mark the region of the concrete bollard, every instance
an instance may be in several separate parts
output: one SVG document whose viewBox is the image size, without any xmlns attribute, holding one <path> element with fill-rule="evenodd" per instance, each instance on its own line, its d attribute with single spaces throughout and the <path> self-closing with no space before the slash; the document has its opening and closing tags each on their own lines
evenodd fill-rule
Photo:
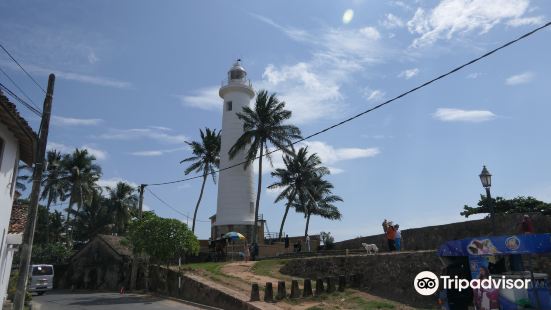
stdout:
<svg viewBox="0 0 551 310">
<path fill-rule="evenodd" d="M 257 283 L 253 283 L 252 286 L 251 291 L 251 295 L 250 300 L 253 301 L 258 301 L 260 300 L 259 291 L 259 285 Z"/>
<path fill-rule="evenodd" d="M 264 301 L 267 302 L 273 302 L 273 287 L 271 282 L 266 282 L 265 292 L 264 297 Z"/>
<path fill-rule="evenodd" d="M 277 300 L 281 300 L 285 298 L 286 298 L 286 290 L 285 281 L 278 281 L 278 288 L 276 298 Z"/>
<path fill-rule="evenodd" d="M 298 285 L 298 281 L 296 280 L 292 280 L 291 289 L 291 293 L 290 298 L 299 298 L 300 296 L 300 290 Z"/>
<path fill-rule="evenodd" d="M 311 281 L 310 279 L 306 279 L 304 280 L 303 293 L 303 297 L 309 297 L 313 295 L 312 290 L 312 286 Z"/>
<path fill-rule="evenodd" d="M 316 279 L 316 288 L 315 295 L 318 296 L 319 296 L 324 293 L 325 290 L 324 285 L 323 279 Z"/>
<path fill-rule="evenodd" d="M 335 282 L 333 278 L 332 277 L 328 277 L 326 278 L 327 286 L 327 292 L 330 293 L 335 292 Z"/>
<path fill-rule="evenodd" d="M 346 279 L 345 275 L 340 275 L 339 278 L 338 290 L 341 292 L 345 292 L 344 291 L 346 287 Z"/>
</svg>

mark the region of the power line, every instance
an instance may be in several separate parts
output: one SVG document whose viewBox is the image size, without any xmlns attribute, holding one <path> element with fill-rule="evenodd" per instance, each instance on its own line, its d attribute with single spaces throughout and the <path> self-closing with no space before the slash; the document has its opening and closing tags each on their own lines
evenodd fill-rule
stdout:
<svg viewBox="0 0 551 310">
<path fill-rule="evenodd" d="M 4 90 L 7 93 L 11 96 L 16 100 L 22 104 L 32 112 L 37 115 L 37 116 L 42 117 L 42 113 L 31 105 L 22 99 L 18 96 L 12 91 L 4 85 L 0 83 L 0 89 Z"/>
<path fill-rule="evenodd" d="M 46 94 L 47 93 L 45 89 L 32 77 L 14 57 L 9 52 L 0 42 L 0 46 L 4 51 L 19 67 L 34 83 L 34 84 Z"/>
<path fill-rule="evenodd" d="M 400 94 L 386 101 L 337 123 L 316 132 L 293 142 L 288 145 L 289 147 L 319 135 L 347 123 L 364 115 L 380 108 L 409 94 L 419 90 L 458 71 L 479 61 L 521 40 L 526 38 L 543 29 L 551 25 L 551 21 L 521 36 L 498 47 L 449 71 L 426 82 Z M 147 184 L 149 186 L 157 186 L 173 184 L 188 181 L 195 179 L 202 178 L 203 174 L 191 177 L 171 181 Z M 242 161 L 242 162 L 210 172 L 209 174 L 215 174 L 230 169 L 246 164 L 249 161 Z M 277 148 L 267 152 L 262 156 L 267 156 L 281 150 L 281 148 Z M 255 160 L 261 158 L 258 155 Z"/>
<path fill-rule="evenodd" d="M 147 187 L 145 187 L 154 197 L 166 206 L 168 207 L 177 213 L 185 217 L 190 220 L 192 220 L 194 219 L 190 217 L 180 211 L 169 204 L 158 196 L 152 191 Z M 196 219 L 196 222 L 211 222 L 208 220 L 202 220 Z"/>
<path fill-rule="evenodd" d="M 13 79 L 0 67 L 0 71 L 6 76 L 17 89 L 26 97 L 37 110 L 41 110 L 40 109 L 33 101 Z"/>
</svg>

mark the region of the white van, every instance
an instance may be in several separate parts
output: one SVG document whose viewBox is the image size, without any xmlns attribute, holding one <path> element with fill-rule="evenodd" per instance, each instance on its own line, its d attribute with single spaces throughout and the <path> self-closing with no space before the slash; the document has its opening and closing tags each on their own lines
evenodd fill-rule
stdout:
<svg viewBox="0 0 551 310">
<path fill-rule="evenodd" d="M 39 265 L 31 265 L 30 270 L 30 279 L 28 287 L 28 292 L 35 292 L 41 295 L 47 291 L 53 289 L 54 273 L 54 269 L 53 265 L 37 264 Z"/>
</svg>

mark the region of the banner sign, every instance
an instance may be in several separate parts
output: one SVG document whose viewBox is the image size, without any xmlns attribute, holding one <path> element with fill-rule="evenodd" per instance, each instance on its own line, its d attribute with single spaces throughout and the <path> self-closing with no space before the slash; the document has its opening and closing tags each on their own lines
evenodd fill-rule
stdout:
<svg viewBox="0 0 551 310">
<path fill-rule="evenodd" d="M 531 234 L 517 235 L 495 236 L 488 236 L 449 241 L 442 245 L 438 251 L 438 256 L 484 256 L 501 255 L 551 253 L 551 234 Z"/>
</svg>

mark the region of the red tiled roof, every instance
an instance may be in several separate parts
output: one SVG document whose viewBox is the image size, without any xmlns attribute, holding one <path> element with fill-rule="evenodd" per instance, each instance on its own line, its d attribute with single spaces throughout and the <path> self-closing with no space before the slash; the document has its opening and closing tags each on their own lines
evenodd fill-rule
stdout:
<svg viewBox="0 0 551 310">
<path fill-rule="evenodd" d="M 26 223 L 27 223 L 28 205 L 24 204 L 18 204 L 14 203 L 12 209 L 10 220 L 10 224 L 8 229 L 8 233 L 15 234 L 22 233 L 24 232 Z"/>
<path fill-rule="evenodd" d="M 34 163 L 35 151 L 38 138 L 36 134 L 29 125 L 27 121 L 19 114 L 15 105 L 9 101 L 9 100 L 0 90 L 0 122 L 5 124 L 8 128 L 15 136 L 18 139 L 20 147 L 20 159 L 30 166 Z"/>
</svg>

